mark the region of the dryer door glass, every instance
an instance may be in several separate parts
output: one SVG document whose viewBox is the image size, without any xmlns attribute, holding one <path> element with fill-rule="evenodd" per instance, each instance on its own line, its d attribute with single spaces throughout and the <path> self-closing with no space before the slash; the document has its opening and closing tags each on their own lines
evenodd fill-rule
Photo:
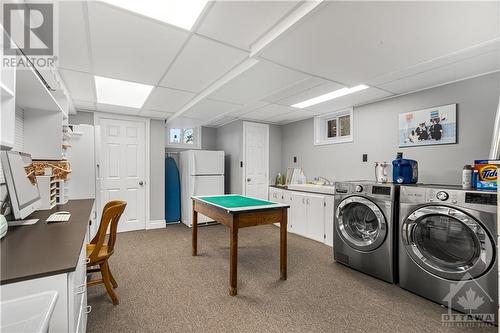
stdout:
<svg viewBox="0 0 500 333">
<path fill-rule="evenodd" d="M 460 211 L 452 208 L 441 206 L 429 206 L 417 210 L 409 216 L 403 227 L 403 239 L 408 253 L 421 267 L 441 277 L 454 280 L 461 280 L 467 272 L 471 278 L 476 277 L 484 273 L 492 262 L 493 256 L 492 242 L 479 223 L 471 217 Z"/>
<path fill-rule="evenodd" d="M 342 201 L 339 205 L 336 213 L 339 233 L 345 242 L 352 247 L 361 251 L 371 251 L 379 247 L 383 242 L 387 233 L 387 224 L 384 216 L 378 206 L 368 199 L 361 197 L 348 197 Z"/>
</svg>

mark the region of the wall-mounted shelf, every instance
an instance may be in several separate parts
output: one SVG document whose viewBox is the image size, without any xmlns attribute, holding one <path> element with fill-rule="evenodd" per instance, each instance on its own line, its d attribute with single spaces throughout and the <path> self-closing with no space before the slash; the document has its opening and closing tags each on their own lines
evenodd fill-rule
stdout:
<svg viewBox="0 0 500 333">
<path fill-rule="evenodd" d="M 31 110 L 36 111 L 42 110 L 43 111 L 59 112 L 63 114 L 63 116 L 67 116 L 61 107 L 35 72 L 31 69 L 22 69 L 17 70 L 16 85 L 16 104 L 27 112 Z"/>
</svg>

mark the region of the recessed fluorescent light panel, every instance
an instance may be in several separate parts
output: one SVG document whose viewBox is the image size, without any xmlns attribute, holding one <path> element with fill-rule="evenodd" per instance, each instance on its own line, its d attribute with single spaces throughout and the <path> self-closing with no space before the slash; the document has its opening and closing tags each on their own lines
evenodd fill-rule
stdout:
<svg viewBox="0 0 500 333">
<path fill-rule="evenodd" d="M 141 108 L 154 87 L 153 86 L 126 81 L 108 78 L 99 76 L 95 76 L 95 81 L 97 97 L 97 103 L 116 105 L 134 108 Z"/>
<path fill-rule="evenodd" d="M 337 98 L 353 93 L 369 88 L 370 87 L 366 85 L 362 84 L 349 88 L 342 88 L 329 93 L 324 94 L 308 100 L 292 105 L 292 107 L 299 108 L 304 108 Z"/>
<path fill-rule="evenodd" d="M 104 0 L 104 2 L 157 20 L 165 22 L 172 25 L 180 27 L 187 30 L 191 29 L 208 1 L 206 0 L 125 0 Z"/>
</svg>

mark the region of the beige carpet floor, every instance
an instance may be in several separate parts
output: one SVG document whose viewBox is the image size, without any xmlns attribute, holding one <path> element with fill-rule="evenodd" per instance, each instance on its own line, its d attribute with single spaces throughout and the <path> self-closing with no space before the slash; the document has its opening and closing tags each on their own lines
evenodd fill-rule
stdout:
<svg viewBox="0 0 500 333">
<path fill-rule="evenodd" d="M 92 308 L 88 321 L 88 332 L 350 332 L 438 332 L 471 331 L 496 332 L 496 329 L 470 329 L 446 328 L 441 325 L 441 316 L 446 310 L 438 305 L 401 289 L 333 262 L 331 247 L 289 233 L 288 281 L 279 281 L 279 228 L 268 226 L 241 229 L 239 234 L 238 297 L 228 296 L 228 229 L 220 225 L 199 228 L 199 257 L 191 257 L 191 230 L 183 225 L 175 225 L 159 230 L 123 233 L 119 235 L 115 253 L 109 264 L 120 286 L 116 289 L 121 305 L 113 306 L 103 286 L 90 287 L 88 301 Z"/>
</svg>

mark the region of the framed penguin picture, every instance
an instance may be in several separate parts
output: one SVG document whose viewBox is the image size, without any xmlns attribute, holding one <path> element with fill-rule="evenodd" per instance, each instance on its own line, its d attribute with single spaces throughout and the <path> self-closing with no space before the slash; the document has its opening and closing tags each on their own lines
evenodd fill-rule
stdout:
<svg viewBox="0 0 500 333">
<path fill-rule="evenodd" d="M 457 143 L 457 104 L 449 104 L 425 109 L 407 112 L 403 112 L 399 114 L 399 147 L 407 147 L 431 145 L 453 144 Z"/>
</svg>

